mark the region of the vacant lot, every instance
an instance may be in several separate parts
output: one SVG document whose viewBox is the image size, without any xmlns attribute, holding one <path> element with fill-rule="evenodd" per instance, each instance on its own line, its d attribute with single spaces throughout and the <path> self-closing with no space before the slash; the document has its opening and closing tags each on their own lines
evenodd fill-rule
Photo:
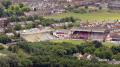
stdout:
<svg viewBox="0 0 120 67">
<path fill-rule="evenodd" d="M 25 40 L 29 42 L 38 42 L 42 39 L 40 37 L 43 35 L 40 33 L 38 34 L 32 34 L 28 35 L 30 34 L 26 35 L 22 35 L 21 37 Z"/>
<path fill-rule="evenodd" d="M 119 12 L 117 13 L 113 12 L 115 13 L 112 12 L 102 11 L 101 12 L 87 13 L 82 14 L 80 13 L 66 12 L 68 13 L 57 14 L 50 16 L 46 16 L 46 18 L 53 18 L 58 19 L 66 17 L 73 17 L 77 19 L 79 19 L 83 21 L 109 21 L 118 20 L 119 19 L 120 21 L 120 13 Z"/>
<path fill-rule="evenodd" d="M 21 37 L 25 40 L 29 42 L 36 42 L 49 40 L 55 39 L 53 36 L 48 33 L 34 33 L 36 34 L 31 34 L 21 35 Z"/>
</svg>

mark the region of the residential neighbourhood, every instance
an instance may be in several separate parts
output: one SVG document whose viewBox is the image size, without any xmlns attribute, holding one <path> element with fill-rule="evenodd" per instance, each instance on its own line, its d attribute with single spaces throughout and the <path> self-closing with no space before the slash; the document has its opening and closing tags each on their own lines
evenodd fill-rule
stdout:
<svg viewBox="0 0 120 67">
<path fill-rule="evenodd" d="M 32 29 L 28 29 L 28 31 L 26 30 L 22 30 L 24 31 L 28 34 L 25 35 L 29 34 L 33 34 L 33 35 L 37 33 L 38 35 L 38 33 L 43 34 L 40 32 L 45 32 L 49 34 L 54 37 L 56 36 L 57 40 L 58 39 L 62 37 L 64 39 L 75 39 L 79 40 L 80 39 L 87 40 L 91 40 L 95 41 L 93 40 L 102 41 L 118 41 L 120 40 L 119 37 L 120 39 L 119 33 L 120 35 L 119 30 L 120 32 L 119 27 L 120 22 L 106 23 L 88 23 L 90 24 L 86 23 L 88 24 L 84 23 L 80 23 L 79 25 L 81 26 L 77 27 L 74 27 L 70 29 L 66 29 L 62 30 L 62 29 L 55 30 L 54 28 L 55 28 L 59 27 L 57 28 L 64 26 L 64 24 L 67 25 L 71 24 L 71 22 L 65 22 L 67 23 L 63 23 L 59 24 L 60 23 L 55 24 L 51 24 L 48 29 L 45 30 L 45 27 L 39 28 L 37 27 Z M 17 23 L 14 22 L 10 23 L 12 22 L 7 22 L 11 24 L 7 24 L 7 26 L 3 26 L 3 27 L 1 26 L 1 33 L 3 33 L 6 31 L 2 31 L 2 29 L 6 29 L 8 28 L 6 27 L 11 28 L 9 27 L 14 28 Z M 19 24 L 23 27 L 25 27 L 26 23 L 27 24 L 33 23 L 30 21 L 26 21 L 28 22 L 20 22 L 17 24 Z M 21 35 L 25 32 L 20 32 L 20 36 Z M 6 22 L 4 22 L 3 25 L 5 25 Z M 34 33 L 31 32 L 34 31 Z M 40 41 L 38 40 L 37 40 L 35 41 Z M 50 33 L 52 32 L 53 34 Z M 51 39 L 53 39 L 52 37 Z M 36 30 L 37 29 L 39 30 Z"/>
<path fill-rule="evenodd" d="M 120 67 L 120 1 L 118 0 L 0 0 L 0 67 Z"/>
</svg>

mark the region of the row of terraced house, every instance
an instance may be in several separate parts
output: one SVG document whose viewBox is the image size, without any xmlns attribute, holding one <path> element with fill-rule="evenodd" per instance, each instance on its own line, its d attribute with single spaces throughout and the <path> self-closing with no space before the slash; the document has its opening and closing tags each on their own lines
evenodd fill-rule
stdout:
<svg viewBox="0 0 120 67">
<path fill-rule="evenodd" d="M 114 0 L 107 0 L 103 1 L 107 4 L 106 5 L 102 5 L 105 4 L 101 1 L 103 0 L 88 0 L 90 1 L 84 0 L 10 0 L 14 3 L 12 4 L 17 3 L 22 3 L 28 6 L 29 8 L 30 6 L 31 11 L 26 13 L 25 12 L 26 16 L 31 16 L 35 15 L 44 16 L 53 14 L 57 13 L 61 13 L 65 12 L 65 8 L 69 5 L 73 5 L 84 6 L 92 6 L 90 5 L 95 6 L 102 6 L 107 7 L 111 9 L 120 9 L 120 1 L 119 0 L 115 1 L 117 0 L 112 1 Z M 0 0 L 0 1 L 4 1 L 2 0 Z"/>
</svg>

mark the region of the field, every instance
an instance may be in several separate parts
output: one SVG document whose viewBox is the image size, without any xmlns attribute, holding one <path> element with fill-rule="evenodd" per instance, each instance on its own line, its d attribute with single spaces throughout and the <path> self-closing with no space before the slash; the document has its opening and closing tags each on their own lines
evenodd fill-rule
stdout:
<svg viewBox="0 0 120 67">
<path fill-rule="evenodd" d="M 60 43 L 64 42 L 71 43 L 75 45 L 80 45 L 80 44 L 85 42 L 82 40 L 53 40 L 50 42 Z"/>
<path fill-rule="evenodd" d="M 103 42 L 103 44 L 104 46 L 109 48 L 113 46 L 119 46 L 119 44 L 117 44 L 109 42 Z"/>
<path fill-rule="evenodd" d="M 56 14 L 49 16 L 44 17 L 47 18 L 53 18 L 58 19 L 66 17 L 73 17 L 77 19 L 79 19 L 83 21 L 99 21 L 97 22 L 102 21 L 111 21 L 120 19 L 120 13 L 118 12 L 116 12 L 112 13 L 114 12 L 101 11 L 100 12 L 88 13 L 80 14 L 82 13 L 77 13 L 69 12 L 60 14 Z"/>
<path fill-rule="evenodd" d="M 74 45 L 80 45 L 86 41 L 80 40 L 54 40 L 50 42 L 59 43 L 65 42 L 70 43 L 72 43 Z M 110 48 L 110 47 L 115 46 L 119 46 L 115 44 L 110 42 L 102 42 L 103 46 Z"/>
</svg>

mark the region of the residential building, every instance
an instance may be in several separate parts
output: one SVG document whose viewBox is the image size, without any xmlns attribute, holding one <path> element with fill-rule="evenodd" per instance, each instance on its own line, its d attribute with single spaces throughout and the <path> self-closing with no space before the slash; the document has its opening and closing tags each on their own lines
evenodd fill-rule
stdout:
<svg viewBox="0 0 120 67">
<path fill-rule="evenodd" d="M 114 10 L 120 10 L 120 1 L 112 1 L 108 3 L 108 8 Z"/>
<path fill-rule="evenodd" d="M 0 33 L 4 33 L 6 28 L 7 28 L 7 26 L 9 22 L 7 18 L 0 18 Z"/>
</svg>

